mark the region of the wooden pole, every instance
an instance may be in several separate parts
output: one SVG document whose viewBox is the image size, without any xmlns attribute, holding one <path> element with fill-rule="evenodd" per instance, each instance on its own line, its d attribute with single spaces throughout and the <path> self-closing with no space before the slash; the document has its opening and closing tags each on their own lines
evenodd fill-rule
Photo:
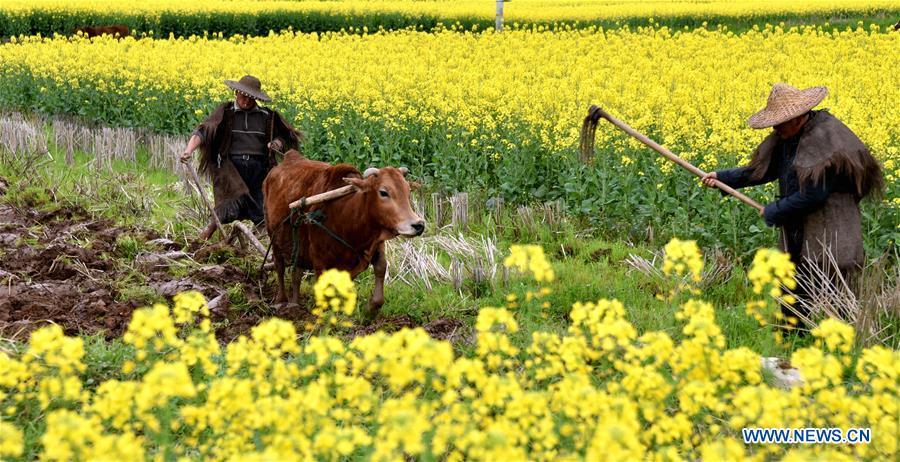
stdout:
<svg viewBox="0 0 900 462">
<path fill-rule="evenodd" d="M 195 183 L 195 185 L 200 196 L 210 212 L 213 220 L 222 237 L 226 237 L 226 234 L 222 224 L 219 219 L 213 207 L 206 196 L 201 185 L 199 177 L 196 171 L 190 163 L 184 163 L 185 167 L 189 172 Z"/>
<path fill-rule="evenodd" d="M 342 197 L 351 193 L 355 190 L 355 186 L 351 185 L 347 185 L 340 188 L 322 193 L 306 198 L 305 199 L 305 206 L 310 206 Z M 304 202 L 304 198 L 302 198 L 289 204 L 289 208 L 293 209 L 301 206 Z"/>
<path fill-rule="evenodd" d="M 249 228 L 247 228 L 244 224 L 239 222 L 235 222 L 233 226 L 236 230 L 240 231 L 259 252 L 264 256 L 266 255 L 266 249 L 262 244 L 256 237 Z"/>
<path fill-rule="evenodd" d="M 496 0 L 496 8 L 495 31 L 497 32 L 502 32 L 503 28 L 503 18 L 504 0 Z"/>
<path fill-rule="evenodd" d="M 612 116 L 597 106 L 591 106 L 588 112 L 592 114 L 596 111 L 598 111 L 599 116 L 605 119 L 631 136 L 662 155 L 700 178 L 704 177 L 707 173 L 674 154 L 670 151 L 632 128 L 625 123 Z M 718 180 L 714 180 L 716 187 L 746 204 L 760 211 L 764 209 L 762 205 L 740 192 L 734 189 Z"/>
</svg>

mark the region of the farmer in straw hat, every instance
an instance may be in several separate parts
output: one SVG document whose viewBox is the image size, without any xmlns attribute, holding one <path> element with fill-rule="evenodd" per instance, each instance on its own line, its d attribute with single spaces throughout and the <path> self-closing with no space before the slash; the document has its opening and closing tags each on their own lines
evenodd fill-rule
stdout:
<svg viewBox="0 0 900 462">
<path fill-rule="evenodd" d="M 194 150 L 201 148 L 200 171 L 212 178 L 215 203 L 215 212 L 222 224 L 243 219 L 248 219 L 258 226 L 264 221 L 262 184 L 269 170 L 277 163 L 274 153 L 297 148 L 301 134 L 290 125 L 277 111 L 257 105 L 257 101 L 271 102 L 271 98 L 262 90 L 260 80 L 247 74 L 238 81 L 225 80 L 225 85 L 235 90 L 235 100 L 221 103 L 195 130 L 180 158 L 182 162 L 188 163 Z M 208 239 L 217 228 L 213 220 L 200 234 L 201 239 Z"/>
<path fill-rule="evenodd" d="M 715 178 L 735 189 L 779 180 L 779 199 L 765 206 L 762 214 L 767 225 L 781 227 L 780 249 L 789 253 L 798 273 L 810 276 L 811 265 L 815 265 L 826 274 L 835 276 L 827 254 L 833 255 L 842 276 L 850 282 L 864 262 L 859 201 L 871 193 L 879 194 L 883 187 L 881 168 L 867 148 L 847 126 L 825 110 L 812 111 L 828 94 L 826 87 L 815 87 L 802 90 L 780 83 L 773 86 L 765 108 L 750 117 L 747 124 L 754 129 L 775 128 L 757 147 L 748 166 L 708 173 L 701 181 L 711 187 Z M 805 304 L 815 287 L 800 287 L 795 290 L 799 304 L 793 308 L 782 305 L 782 311 L 790 323 L 797 322 L 795 314 L 808 319 L 809 311 Z"/>
</svg>

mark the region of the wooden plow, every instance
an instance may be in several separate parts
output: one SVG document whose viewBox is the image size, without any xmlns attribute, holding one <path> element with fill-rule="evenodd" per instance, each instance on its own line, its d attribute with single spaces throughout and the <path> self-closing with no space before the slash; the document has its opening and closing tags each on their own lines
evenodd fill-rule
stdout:
<svg viewBox="0 0 900 462">
<path fill-rule="evenodd" d="M 580 146 L 582 160 L 588 159 L 593 155 L 594 147 L 594 136 L 599 120 L 603 118 L 639 141 L 698 177 L 703 178 L 707 173 L 674 154 L 670 151 L 611 115 L 596 105 L 592 105 L 584 122 L 581 135 Z M 716 179 L 714 183 L 719 189 L 761 212 L 764 207 L 749 197 Z"/>
</svg>

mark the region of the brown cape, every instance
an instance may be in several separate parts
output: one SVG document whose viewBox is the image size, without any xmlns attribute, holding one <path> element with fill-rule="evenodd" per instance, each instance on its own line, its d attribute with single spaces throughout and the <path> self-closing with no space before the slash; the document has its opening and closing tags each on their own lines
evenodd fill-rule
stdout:
<svg viewBox="0 0 900 462">
<path fill-rule="evenodd" d="M 846 125 L 826 111 L 819 111 L 803 127 L 793 167 L 796 172 L 801 189 L 809 182 L 816 183 L 823 180 L 826 172 L 830 170 L 839 175 L 846 175 L 855 187 L 856 193 L 831 193 L 824 206 L 804 217 L 802 259 L 811 261 L 822 267 L 827 267 L 824 251 L 827 247 L 835 258 L 841 270 L 860 268 L 864 262 L 859 201 L 870 194 L 880 195 L 883 188 L 883 179 L 880 166 L 864 144 Z M 760 180 L 767 170 L 778 141 L 778 134 L 773 131 L 756 149 L 749 165 L 752 169 L 751 179 Z M 786 240 L 783 235 L 782 246 Z"/>
<path fill-rule="evenodd" d="M 231 160 L 229 154 L 231 139 L 231 126 L 233 122 L 233 100 L 219 104 L 216 108 L 197 128 L 203 127 L 205 138 L 201 145 L 200 172 L 210 178 L 213 184 L 215 207 L 216 214 L 224 224 L 238 218 L 243 201 L 252 200 L 247 187 Z M 276 137 L 280 138 L 284 141 L 283 152 L 293 149 L 299 149 L 299 142 L 303 139 L 303 135 L 289 124 L 280 113 L 270 108 L 265 108 L 270 112 L 266 137 L 270 141 Z M 269 170 L 278 163 L 274 152 L 269 151 Z"/>
<path fill-rule="evenodd" d="M 871 192 L 880 192 L 883 187 L 883 180 L 880 167 L 863 142 L 842 122 L 823 109 L 817 112 L 803 128 L 794 166 L 801 189 L 808 182 L 817 183 L 823 178 L 826 171 L 832 169 L 835 174 L 847 174 L 856 186 L 858 198 L 863 198 Z M 772 153 L 779 139 L 777 133 L 773 131 L 759 146 L 753 155 L 749 166 L 754 169 L 751 178 L 757 180 L 763 177 L 768 168 Z"/>
</svg>

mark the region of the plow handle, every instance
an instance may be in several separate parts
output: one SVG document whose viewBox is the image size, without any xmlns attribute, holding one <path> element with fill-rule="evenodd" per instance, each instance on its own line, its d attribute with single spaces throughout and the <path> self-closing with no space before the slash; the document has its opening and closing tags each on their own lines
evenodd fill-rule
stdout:
<svg viewBox="0 0 900 462">
<path fill-rule="evenodd" d="M 211 212 L 212 219 L 220 233 L 222 238 L 227 237 L 223 226 L 216 213 L 214 208 L 206 196 L 199 177 L 193 166 L 188 162 L 183 164 L 185 168 L 190 174 L 198 193 L 202 199 L 207 208 Z"/>
</svg>

